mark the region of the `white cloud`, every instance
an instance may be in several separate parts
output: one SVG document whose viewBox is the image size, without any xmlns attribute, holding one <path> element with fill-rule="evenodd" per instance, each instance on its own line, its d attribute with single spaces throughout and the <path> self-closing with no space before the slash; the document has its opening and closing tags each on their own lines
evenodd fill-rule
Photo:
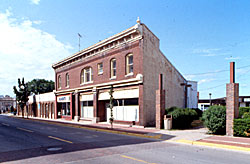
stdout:
<svg viewBox="0 0 250 164">
<path fill-rule="evenodd" d="M 234 57 L 230 56 L 232 57 L 226 57 L 225 60 L 238 60 L 242 58 L 240 57 Z"/>
<path fill-rule="evenodd" d="M 53 62 L 54 63 L 65 57 L 70 55 L 70 49 L 72 49 L 71 45 L 66 45 L 57 40 L 54 35 L 50 34 L 39 29 L 34 27 L 34 22 L 30 20 L 21 20 L 21 21 L 11 17 L 11 14 L 7 9 L 5 13 L 0 13 L 0 51 L 0 77 L 1 81 L 0 94 L 13 94 L 12 86 L 17 84 L 17 79 L 24 77 L 26 82 L 35 78 L 44 78 L 50 80 L 54 80 L 54 72 L 51 66 Z"/>
<path fill-rule="evenodd" d="M 198 85 L 205 83 L 207 83 L 215 80 L 213 79 L 203 79 L 198 81 Z"/>
<path fill-rule="evenodd" d="M 41 0 L 30 0 L 31 5 L 32 4 L 39 5 L 40 1 Z"/>
<path fill-rule="evenodd" d="M 216 48 L 209 48 L 203 49 L 197 48 L 199 49 L 193 49 L 192 53 L 197 54 L 201 55 L 199 56 L 212 57 L 219 56 L 223 56 L 231 54 L 231 53 L 226 52 L 222 52 L 222 49 Z"/>
</svg>

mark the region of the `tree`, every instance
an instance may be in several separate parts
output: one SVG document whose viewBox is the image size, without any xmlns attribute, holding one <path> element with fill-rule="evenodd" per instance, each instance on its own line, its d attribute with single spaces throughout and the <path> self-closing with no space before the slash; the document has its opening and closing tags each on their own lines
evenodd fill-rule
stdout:
<svg viewBox="0 0 250 164">
<path fill-rule="evenodd" d="M 13 86 L 14 92 L 16 95 L 16 100 L 18 103 L 22 111 L 22 117 L 24 117 L 24 108 L 29 99 L 28 97 L 30 94 L 29 90 L 28 92 L 28 87 L 27 83 L 24 82 L 24 78 L 22 78 L 22 83 L 18 77 L 18 89 L 19 87 L 18 91 L 15 85 L 14 88 Z M 27 114 L 27 119 L 28 117 L 28 109 L 26 106 Z"/>
<path fill-rule="evenodd" d="M 50 80 L 40 79 L 33 79 L 32 81 L 28 82 L 28 90 L 30 93 L 39 94 L 43 93 L 52 92 L 54 89 L 55 88 L 54 83 L 52 80 L 48 81 Z"/>
<path fill-rule="evenodd" d="M 114 122 L 113 113 L 113 108 L 114 104 L 113 91 L 114 93 L 113 89 L 113 85 L 112 84 L 109 92 L 110 96 L 109 109 L 110 107 L 110 116 L 109 120 L 111 125 L 112 130 L 113 128 L 113 120 Z"/>
</svg>

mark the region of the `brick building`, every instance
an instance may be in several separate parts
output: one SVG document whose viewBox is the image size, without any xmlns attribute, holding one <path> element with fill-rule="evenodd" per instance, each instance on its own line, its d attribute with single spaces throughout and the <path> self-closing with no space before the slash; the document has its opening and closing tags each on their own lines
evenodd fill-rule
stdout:
<svg viewBox="0 0 250 164">
<path fill-rule="evenodd" d="M 166 107 L 176 106 L 181 107 L 187 107 L 188 104 L 195 104 L 187 100 L 197 101 L 197 83 L 193 82 L 189 87 L 195 89 L 188 89 L 187 84 L 189 83 L 169 61 L 159 49 L 159 39 L 150 31 L 146 25 L 137 20 L 137 24 L 130 28 L 95 44 L 56 63 L 52 66 L 55 72 L 55 118 L 61 118 L 71 120 L 89 120 L 95 122 L 104 122 L 109 120 L 110 112 L 108 105 L 110 96 L 109 93 L 111 85 L 115 88 L 113 95 L 115 100 L 114 113 L 115 122 L 120 123 L 126 123 L 146 126 L 155 124 L 156 92 L 159 86 L 159 74 L 163 74 L 163 88 L 165 91 L 165 100 Z M 194 98 L 188 98 L 188 95 L 195 95 Z M 192 94 L 186 92 L 189 90 L 196 93 Z M 196 102 L 195 106 L 188 107 L 198 107 Z"/>
</svg>

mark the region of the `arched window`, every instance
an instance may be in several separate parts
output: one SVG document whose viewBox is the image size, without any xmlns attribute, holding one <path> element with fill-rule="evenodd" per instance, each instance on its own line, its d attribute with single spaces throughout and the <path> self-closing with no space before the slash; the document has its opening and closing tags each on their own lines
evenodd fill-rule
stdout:
<svg viewBox="0 0 250 164">
<path fill-rule="evenodd" d="M 81 84 L 88 83 L 88 82 L 92 82 L 93 78 L 92 72 L 92 68 L 90 67 L 86 67 L 88 68 L 84 68 L 81 72 L 80 78 L 82 78 L 80 80 Z"/>
<path fill-rule="evenodd" d="M 58 87 L 60 90 L 61 86 L 61 76 L 59 74 L 58 79 Z"/>
<path fill-rule="evenodd" d="M 126 74 L 133 74 L 133 54 L 128 54 L 126 57 Z"/>
<path fill-rule="evenodd" d="M 110 66 L 111 70 L 110 68 L 111 75 L 111 78 L 115 78 L 116 76 L 116 59 L 112 59 L 111 62 L 111 68 Z"/>
<path fill-rule="evenodd" d="M 66 78 L 66 83 L 65 83 L 67 88 L 68 86 L 69 88 L 69 75 L 70 74 L 66 73 L 66 77 L 65 80 Z"/>
</svg>

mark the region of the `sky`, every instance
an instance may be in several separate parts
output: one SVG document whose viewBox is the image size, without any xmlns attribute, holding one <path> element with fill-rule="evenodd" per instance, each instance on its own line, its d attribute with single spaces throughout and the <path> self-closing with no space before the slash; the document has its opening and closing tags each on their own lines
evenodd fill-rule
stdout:
<svg viewBox="0 0 250 164">
<path fill-rule="evenodd" d="M 229 83 L 229 63 L 233 60 L 236 64 L 236 81 L 239 85 L 240 95 L 250 95 L 250 1 L 234 0 L 153 0 L 97 0 L 93 1 L 89 0 L 0 0 L 0 95 L 9 95 L 14 96 L 13 90 L 13 86 L 17 84 L 17 79 L 24 77 L 26 81 L 30 81 L 35 78 L 43 78 L 49 80 L 54 80 L 54 72 L 52 68 L 52 64 L 78 51 L 78 33 L 82 34 L 81 43 L 81 49 L 83 49 L 124 30 L 136 24 L 137 17 L 139 16 L 142 23 L 146 24 L 149 28 L 160 40 L 160 49 L 171 62 L 187 80 L 198 81 L 198 90 L 202 99 L 209 98 L 209 93 L 212 93 L 212 98 L 217 98 L 226 96 L 226 83 Z"/>
</svg>

